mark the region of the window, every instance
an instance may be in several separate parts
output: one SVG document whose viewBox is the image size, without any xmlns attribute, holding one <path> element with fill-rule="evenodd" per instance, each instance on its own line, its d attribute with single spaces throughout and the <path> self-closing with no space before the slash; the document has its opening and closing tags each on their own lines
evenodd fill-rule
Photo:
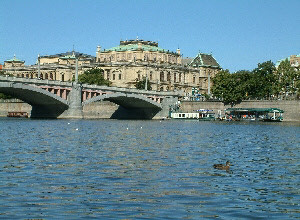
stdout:
<svg viewBox="0 0 300 220">
<path fill-rule="evenodd" d="M 164 73 L 162 72 L 160 72 L 160 81 L 164 81 Z"/>
<path fill-rule="evenodd" d="M 115 80 L 115 74 L 113 74 L 113 80 Z"/>
<path fill-rule="evenodd" d="M 110 78 L 110 70 L 106 70 L 107 72 L 107 80 L 111 79 Z"/>
<path fill-rule="evenodd" d="M 122 78 L 120 73 L 119 76 L 119 80 L 123 79 Z"/>
<path fill-rule="evenodd" d="M 169 81 L 170 83 L 171 79 L 171 75 L 169 71 L 167 74 L 167 81 Z"/>
<path fill-rule="evenodd" d="M 193 83 L 195 83 L 196 79 L 195 81 L 196 77 L 194 75 L 193 78 Z"/>
</svg>

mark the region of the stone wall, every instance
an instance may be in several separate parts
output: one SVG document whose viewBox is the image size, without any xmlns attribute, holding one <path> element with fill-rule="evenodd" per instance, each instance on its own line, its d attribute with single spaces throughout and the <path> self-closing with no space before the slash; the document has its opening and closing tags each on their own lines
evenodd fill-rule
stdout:
<svg viewBox="0 0 300 220">
<path fill-rule="evenodd" d="M 269 101 L 258 101 L 252 100 L 254 101 L 245 101 L 233 107 L 238 108 L 278 108 L 284 110 L 284 121 L 300 121 L 300 101 L 296 100 L 291 100 Z M 223 115 L 224 115 L 224 110 L 231 107 L 230 105 L 224 105 L 223 103 L 219 102 L 199 102 L 183 101 L 180 108 L 182 112 L 193 112 L 194 110 L 201 109 L 209 109 L 214 110 L 215 113 L 218 113 L 218 110 L 221 110 Z"/>
<path fill-rule="evenodd" d="M 31 105 L 28 104 L 20 101 L 18 100 L 0 100 L 0 117 L 6 117 L 9 111 L 10 112 L 28 112 L 29 116 L 30 114 L 32 109 Z"/>
<path fill-rule="evenodd" d="M 284 121 L 300 121 L 300 101 L 294 101 L 285 100 L 281 101 L 245 101 L 238 105 L 233 106 L 239 108 L 270 108 L 275 107 L 284 110 Z M 91 103 L 83 107 L 83 117 L 87 119 L 90 118 L 102 118 L 106 119 L 110 118 L 119 110 L 119 106 L 113 103 L 106 101 L 101 101 L 99 102 Z M 183 101 L 180 108 L 182 112 L 192 112 L 198 109 L 213 109 L 217 114 L 220 109 L 224 115 L 224 109 L 232 107 L 227 105 L 225 106 L 220 102 L 197 102 Z M 30 113 L 32 108 L 29 104 L 18 101 L 6 102 L 0 101 L 0 117 L 6 117 L 9 111 L 22 111 Z M 158 117 L 154 117 L 154 119 L 158 119 L 163 118 L 158 115 Z"/>
<path fill-rule="evenodd" d="M 98 101 L 100 102 L 95 102 L 88 104 L 83 107 L 83 118 L 87 119 L 100 118 L 108 119 L 112 117 L 114 113 L 119 107 L 118 105 L 108 101 Z"/>
</svg>

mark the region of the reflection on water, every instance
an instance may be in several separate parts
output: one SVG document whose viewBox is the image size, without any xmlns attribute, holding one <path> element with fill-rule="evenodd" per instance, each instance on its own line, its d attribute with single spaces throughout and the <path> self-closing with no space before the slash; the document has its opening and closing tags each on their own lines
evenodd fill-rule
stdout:
<svg viewBox="0 0 300 220">
<path fill-rule="evenodd" d="M 110 219 L 195 219 L 203 218 L 216 219 L 287 219 L 300 218 L 299 202 L 300 198 L 299 174 L 300 168 L 300 124 L 274 123 L 233 123 L 182 121 L 126 121 L 104 120 L 32 120 L 0 119 L 1 136 L 0 141 L 1 150 L 0 159 L 0 219 L 32 219 L 36 218 L 51 219 L 77 219 L 81 218 Z M 225 163 L 229 159 L 233 165 L 229 172 L 214 169 L 212 165 L 216 163 Z"/>
</svg>

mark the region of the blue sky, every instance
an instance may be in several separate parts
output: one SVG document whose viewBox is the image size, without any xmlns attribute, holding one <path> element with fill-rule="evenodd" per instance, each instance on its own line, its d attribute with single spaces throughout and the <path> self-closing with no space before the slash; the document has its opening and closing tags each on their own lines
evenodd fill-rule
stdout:
<svg viewBox="0 0 300 220">
<path fill-rule="evenodd" d="M 0 9 L 0 64 L 16 55 L 18 59 L 26 60 L 26 64 L 34 64 L 38 54 L 49 55 L 73 50 L 74 44 L 75 50 L 95 56 L 97 44 L 104 49 L 119 45 L 119 40 L 135 39 L 138 35 L 139 39 L 158 41 L 160 47 L 173 51 L 179 47 L 184 57 L 195 57 L 198 52 L 211 53 L 224 69 L 228 69 L 232 72 L 239 70 L 252 70 L 260 63 L 270 60 L 274 62 L 293 54 L 300 54 L 300 0 L 294 0 L 200 0 L 196 1 L 158 0 L 121 1 L 71 0 L 1 0 Z"/>
</svg>

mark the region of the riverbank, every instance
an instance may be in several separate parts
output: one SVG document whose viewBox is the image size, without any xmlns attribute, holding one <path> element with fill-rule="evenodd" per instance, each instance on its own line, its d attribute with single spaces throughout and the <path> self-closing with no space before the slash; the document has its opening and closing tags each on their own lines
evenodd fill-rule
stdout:
<svg viewBox="0 0 300 220">
<path fill-rule="evenodd" d="M 233 107 L 240 108 L 278 108 L 284 110 L 284 121 L 300 121 L 300 100 L 282 100 L 278 101 L 245 101 Z M 120 111 L 119 106 L 113 103 L 106 101 L 102 101 L 89 104 L 83 107 L 83 117 L 86 119 L 99 118 L 106 119 L 113 118 Z M 219 110 L 223 115 L 226 108 L 230 108 L 230 105 L 224 105 L 223 103 L 219 102 L 203 101 L 205 102 L 193 101 L 182 101 L 179 109 L 183 112 L 193 112 L 198 109 L 209 109 L 213 110 L 216 114 Z M 8 112 L 28 112 L 30 115 L 31 109 L 30 105 L 19 100 L 14 99 L 12 100 L 0 100 L 0 117 L 6 117 Z M 160 119 L 162 118 L 156 115 L 153 119 Z"/>
<path fill-rule="evenodd" d="M 284 121 L 300 121 L 300 101 L 298 100 L 284 100 L 270 101 L 254 100 L 248 101 L 248 100 L 234 106 L 236 108 L 278 108 L 284 110 Z M 198 109 L 208 109 L 213 110 L 217 114 L 220 109 L 223 116 L 224 114 L 225 109 L 230 108 L 232 107 L 229 105 L 224 105 L 223 103 L 219 102 L 206 101 L 202 102 L 190 101 L 183 101 L 181 104 L 180 108 L 182 112 L 193 112 Z"/>
</svg>

